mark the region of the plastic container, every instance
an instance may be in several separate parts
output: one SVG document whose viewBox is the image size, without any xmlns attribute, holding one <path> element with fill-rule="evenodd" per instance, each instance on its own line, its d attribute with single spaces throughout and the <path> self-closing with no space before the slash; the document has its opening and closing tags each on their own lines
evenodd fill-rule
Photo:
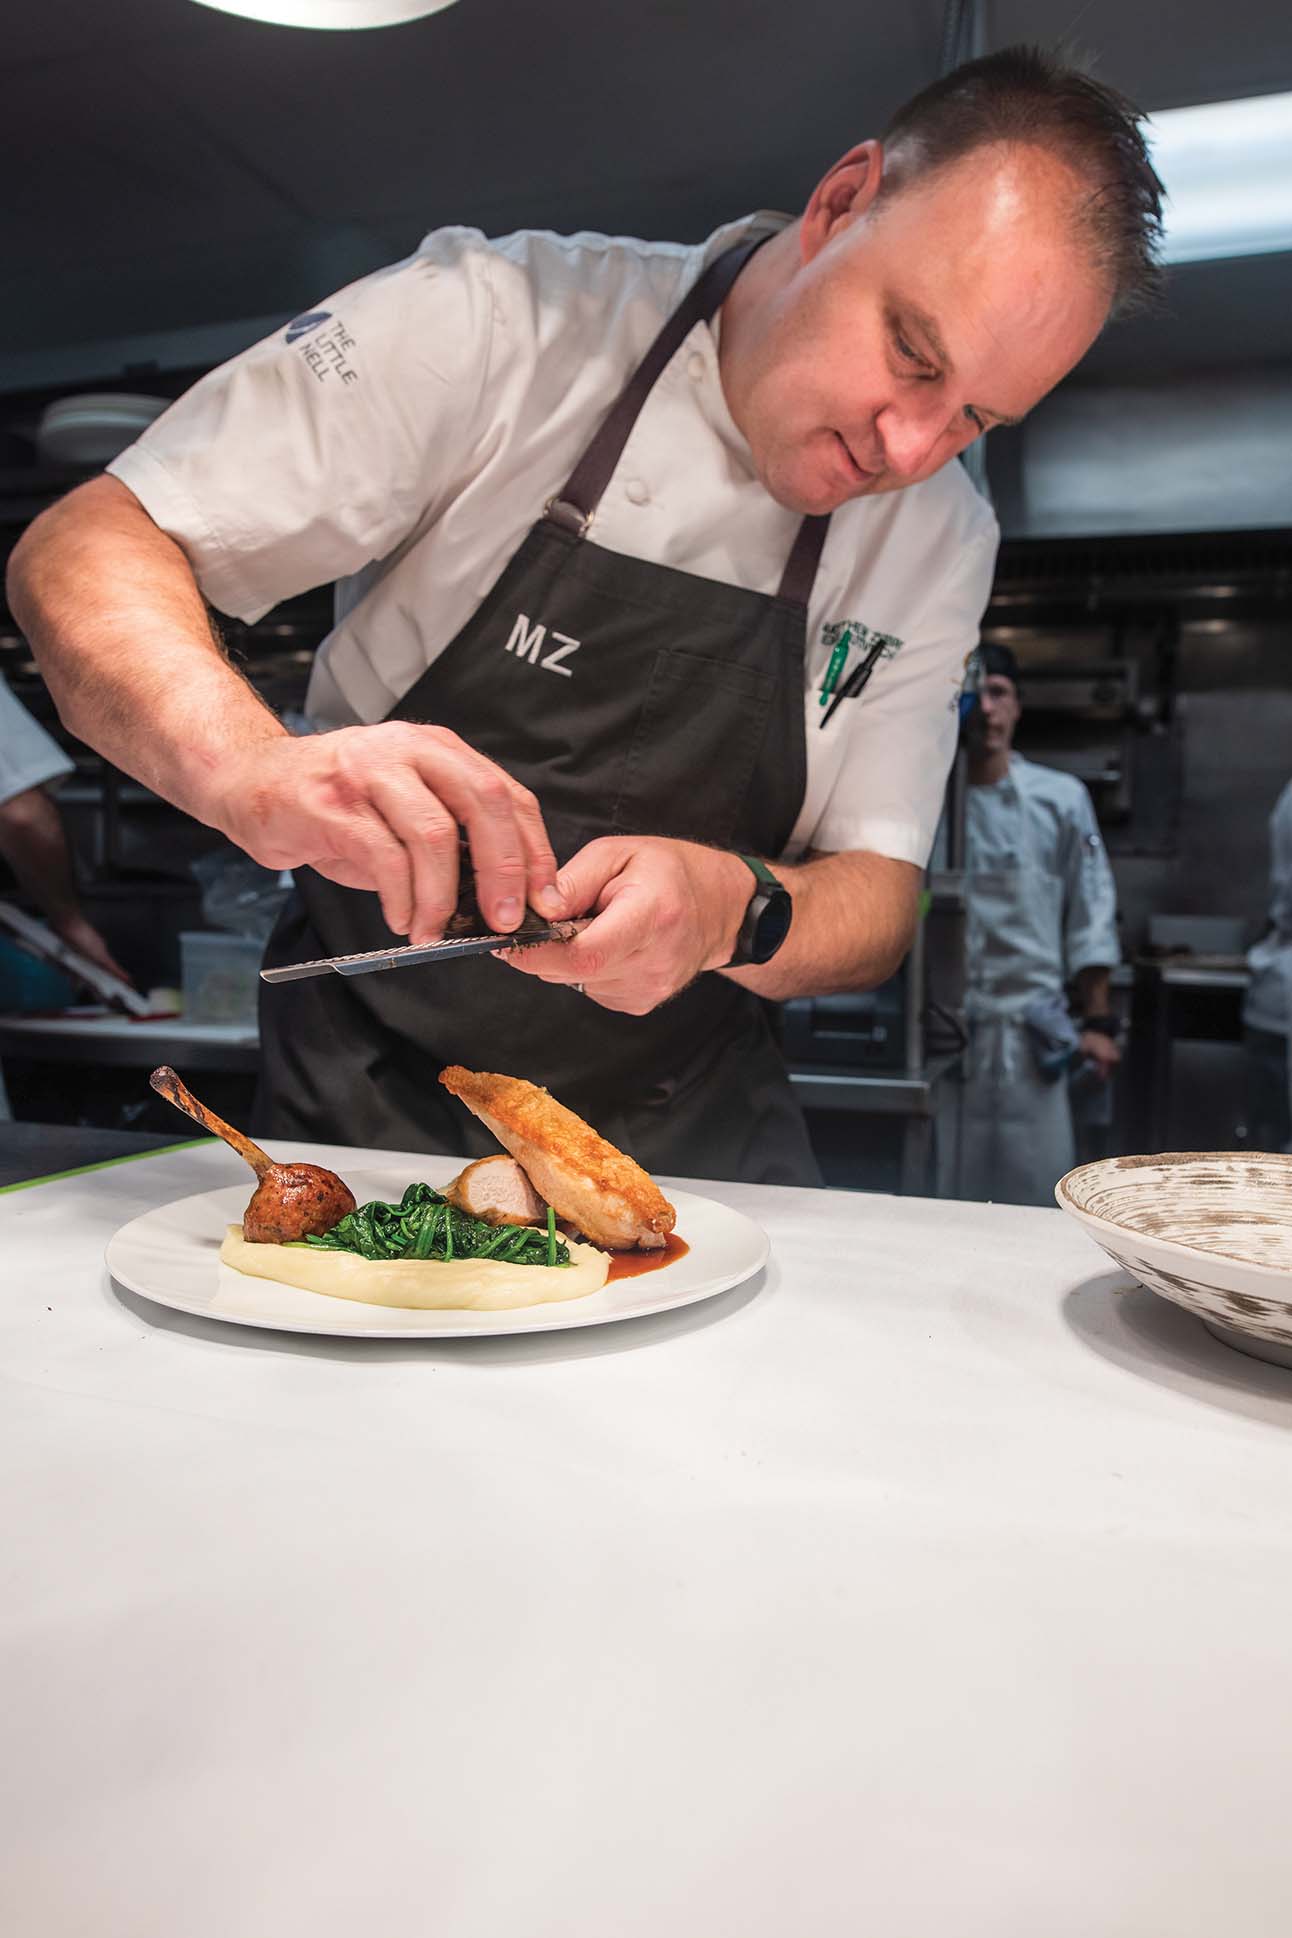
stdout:
<svg viewBox="0 0 1292 1938">
<path fill-rule="evenodd" d="M 265 945 L 259 940 L 227 933 L 185 931 L 180 936 L 183 1017 L 186 1022 L 252 1025 L 256 1022 L 260 966 Z"/>
</svg>

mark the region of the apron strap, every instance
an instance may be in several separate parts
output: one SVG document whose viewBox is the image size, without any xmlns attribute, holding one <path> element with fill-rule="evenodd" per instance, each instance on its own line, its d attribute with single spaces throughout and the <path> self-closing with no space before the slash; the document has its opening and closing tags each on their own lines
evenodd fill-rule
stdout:
<svg viewBox="0 0 1292 1938">
<path fill-rule="evenodd" d="M 563 529 L 583 538 L 654 384 L 697 323 L 708 321 L 721 305 L 741 270 L 767 237 L 762 237 L 731 247 L 709 264 L 661 328 L 634 374 L 625 385 L 564 487 L 546 506 L 546 516 Z M 806 516 L 801 523 L 776 596 L 807 607 L 829 522 L 828 516 Z"/>
<path fill-rule="evenodd" d="M 777 597 L 806 608 L 809 600 L 830 521 L 828 515 L 806 515 L 801 522 L 783 572 Z"/>
</svg>

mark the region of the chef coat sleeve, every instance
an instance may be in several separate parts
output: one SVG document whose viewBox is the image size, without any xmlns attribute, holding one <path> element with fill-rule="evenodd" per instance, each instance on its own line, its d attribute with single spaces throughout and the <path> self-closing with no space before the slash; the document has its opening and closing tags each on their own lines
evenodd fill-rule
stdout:
<svg viewBox="0 0 1292 1938">
<path fill-rule="evenodd" d="M 489 363 L 493 310 L 486 245 L 474 230 L 442 230 L 429 236 L 414 256 L 351 285 L 199 381 L 108 467 L 187 554 L 204 597 L 218 610 L 251 622 L 285 598 L 357 571 L 388 554 L 447 502 L 469 445 Z"/>
<path fill-rule="evenodd" d="M 51 737 L 19 702 L 4 682 L 0 679 L 0 805 L 31 789 L 62 778 L 74 770 L 74 766 Z"/>
<path fill-rule="evenodd" d="M 844 702 L 850 736 L 848 751 L 824 809 L 807 842 L 813 851 L 827 853 L 861 849 L 925 868 L 943 807 L 946 782 L 959 737 L 959 705 L 967 662 L 978 642 L 981 617 L 991 592 L 1000 533 L 994 518 L 980 499 L 974 529 L 955 546 L 955 563 L 934 579 L 930 597 L 916 614 L 898 650 L 879 663 L 864 694 L 854 704 Z M 808 734 L 818 730 L 815 712 L 809 707 Z M 931 545 L 930 558 L 936 563 L 938 548 Z"/>
<path fill-rule="evenodd" d="M 1069 982 L 1084 969 L 1092 966 L 1113 967 L 1121 960 L 1116 924 L 1116 895 L 1115 884 L 1089 793 L 1082 783 L 1073 779 L 1071 801 L 1065 811 L 1060 839 L 1060 860 L 1064 884 L 1064 976 Z"/>
</svg>

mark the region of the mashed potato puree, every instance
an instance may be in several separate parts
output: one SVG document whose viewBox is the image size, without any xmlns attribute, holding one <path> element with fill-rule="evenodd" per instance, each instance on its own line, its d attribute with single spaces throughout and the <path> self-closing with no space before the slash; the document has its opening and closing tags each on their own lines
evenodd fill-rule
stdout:
<svg viewBox="0 0 1292 1938">
<path fill-rule="evenodd" d="M 491 1259 L 372 1261 L 353 1253 L 245 1241 L 241 1225 L 230 1225 L 220 1251 L 221 1262 L 242 1274 L 276 1281 L 327 1296 L 372 1304 L 418 1309 L 502 1310 L 573 1299 L 595 1292 L 606 1282 L 610 1264 L 606 1254 L 590 1246 L 567 1239 L 571 1262 L 568 1267 L 523 1266 Z"/>
</svg>

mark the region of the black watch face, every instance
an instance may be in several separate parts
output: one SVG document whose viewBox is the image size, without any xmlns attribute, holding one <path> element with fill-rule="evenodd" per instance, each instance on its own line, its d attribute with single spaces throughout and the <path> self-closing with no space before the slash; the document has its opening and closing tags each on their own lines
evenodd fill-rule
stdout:
<svg viewBox="0 0 1292 1938">
<path fill-rule="evenodd" d="M 751 954 L 753 964 L 764 964 L 777 952 L 789 932 L 793 909 L 793 899 L 787 890 L 779 888 L 770 893 L 755 922 Z"/>
</svg>

